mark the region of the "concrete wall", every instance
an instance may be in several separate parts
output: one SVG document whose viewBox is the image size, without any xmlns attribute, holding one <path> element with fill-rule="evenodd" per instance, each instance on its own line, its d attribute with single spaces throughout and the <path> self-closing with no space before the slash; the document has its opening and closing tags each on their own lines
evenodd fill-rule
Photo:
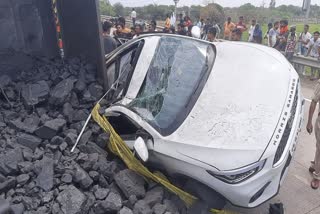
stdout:
<svg viewBox="0 0 320 214">
<path fill-rule="evenodd" d="M 0 51 L 3 51 L 7 49 L 13 49 L 17 51 L 22 51 L 26 53 L 50 56 L 50 57 L 55 56 L 59 53 L 58 50 L 53 15 L 51 11 L 52 4 L 51 0 L 0 0 Z"/>
<path fill-rule="evenodd" d="M 87 60 L 92 63 L 97 65 L 98 69 L 99 79 L 101 79 L 105 69 L 104 62 L 105 61 L 104 52 L 102 46 L 101 25 L 99 9 L 99 4 L 98 0 L 57 0 L 58 12 L 60 20 L 63 44 L 64 46 L 64 52 L 66 57 L 73 57 L 77 56 L 82 55 L 86 56 Z"/>
</svg>

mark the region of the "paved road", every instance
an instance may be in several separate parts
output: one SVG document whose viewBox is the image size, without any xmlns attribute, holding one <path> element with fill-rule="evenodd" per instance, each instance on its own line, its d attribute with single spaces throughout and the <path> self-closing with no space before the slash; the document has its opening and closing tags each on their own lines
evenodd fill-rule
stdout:
<svg viewBox="0 0 320 214">
<path fill-rule="evenodd" d="M 310 188 L 311 176 L 308 172 L 310 161 L 314 158 L 315 148 L 315 140 L 314 135 L 309 135 L 305 130 L 307 116 L 310 102 L 306 102 L 305 115 L 305 119 L 302 132 L 300 135 L 298 146 L 294 159 L 291 164 L 288 175 L 280 191 L 279 195 L 268 202 L 255 209 L 239 209 L 228 205 L 228 209 L 240 214 L 268 214 L 269 204 L 281 202 L 285 205 L 286 214 L 320 214 L 320 190 L 316 191 Z M 313 93 L 313 89 L 316 83 L 303 78 L 302 81 L 302 89 L 304 97 L 310 100 Z"/>
</svg>

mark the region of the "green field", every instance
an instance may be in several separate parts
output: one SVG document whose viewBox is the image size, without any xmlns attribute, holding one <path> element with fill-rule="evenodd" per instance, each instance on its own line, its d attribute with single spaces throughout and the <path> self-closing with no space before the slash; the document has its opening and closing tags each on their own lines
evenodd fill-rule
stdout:
<svg viewBox="0 0 320 214">
<path fill-rule="evenodd" d="M 297 32 L 298 36 L 302 31 L 303 33 L 304 24 L 300 23 L 298 24 L 290 24 L 289 22 L 289 26 L 294 25 L 296 25 L 297 29 Z M 310 24 L 310 32 L 312 33 L 316 31 L 320 31 L 320 24 Z M 244 31 L 243 37 L 243 41 L 248 41 L 248 31 L 246 31 L 245 33 Z M 263 24 L 265 25 L 262 25 L 263 34 L 264 36 L 267 30 L 267 24 Z M 265 39 L 264 44 L 266 41 Z M 248 27 L 249 29 L 249 24 Z"/>
</svg>

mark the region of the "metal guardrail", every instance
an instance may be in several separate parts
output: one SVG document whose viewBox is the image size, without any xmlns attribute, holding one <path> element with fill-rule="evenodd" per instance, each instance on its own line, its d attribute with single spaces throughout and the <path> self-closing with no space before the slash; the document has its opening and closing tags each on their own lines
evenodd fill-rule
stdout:
<svg viewBox="0 0 320 214">
<path fill-rule="evenodd" d="M 291 61 L 292 63 L 300 65 L 308 66 L 308 67 L 320 69 L 320 63 L 317 58 L 307 57 L 300 55 L 294 55 L 292 60 Z"/>
</svg>

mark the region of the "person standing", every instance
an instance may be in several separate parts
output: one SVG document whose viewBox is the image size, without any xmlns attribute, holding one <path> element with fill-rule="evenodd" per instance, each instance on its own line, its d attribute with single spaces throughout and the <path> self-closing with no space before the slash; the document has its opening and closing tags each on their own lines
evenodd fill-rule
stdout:
<svg viewBox="0 0 320 214">
<path fill-rule="evenodd" d="M 277 41 L 277 37 L 279 36 L 279 30 L 278 32 L 279 26 L 279 21 L 276 21 L 274 24 L 272 30 L 271 28 L 268 34 L 268 45 L 269 47 L 273 47 L 275 46 Z"/>
<path fill-rule="evenodd" d="M 184 21 L 183 14 L 180 13 L 179 16 L 179 24 L 180 24 L 184 25 Z"/>
<path fill-rule="evenodd" d="M 133 26 L 135 26 L 136 18 L 137 18 L 137 14 L 134 8 L 133 8 L 131 13 L 131 17 L 133 24 Z"/>
<path fill-rule="evenodd" d="M 239 22 L 237 23 L 235 28 L 240 30 L 241 34 L 240 37 L 242 41 L 242 37 L 243 31 L 244 33 L 247 29 L 247 27 L 244 23 L 244 17 L 242 16 L 239 17 Z"/>
<path fill-rule="evenodd" d="M 281 20 L 280 23 L 280 31 L 279 35 L 277 39 L 277 44 L 276 42 L 275 48 L 280 51 L 285 51 L 286 46 L 288 37 L 290 33 L 288 25 L 288 21 L 286 20 Z"/>
<path fill-rule="evenodd" d="M 110 34 L 111 29 L 113 25 L 111 22 L 105 21 L 103 24 L 102 28 L 103 30 L 103 34 L 104 50 L 106 55 L 113 51 L 113 50 L 117 48 L 117 43 L 114 38 L 111 37 Z"/>
<path fill-rule="evenodd" d="M 311 182 L 311 188 L 316 190 L 319 188 L 320 184 L 320 112 L 318 112 L 318 115 L 315 123 L 315 127 L 313 127 L 313 116 L 317 106 L 320 100 L 320 81 L 319 79 L 315 88 L 313 98 L 312 96 L 312 101 L 309 109 L 309 113 L 307 127 L 306 126 L 307 132 L 311 135 L 314 129 L 315 133 L 316 141 L 316 151 L 314 161 L 311 162 L 311 167 L 310 165 L 309 172 L 313 174 L 313 179 Z"/>
<path fill-rule="evenodd" d="M 308 56 L 310 55 L 311 57 L 316 58 L 319 60 L 320 60 L 320 40 L 319 35 L 320 35 L 319 31 L 315 31 L 317 32 L 314 32 L 314 37 L 310 40 L 309 45 L 309 47 L 307 55 Z M 311 80 L 316 80 L 317 78 L 316 76 L 317 70 L 316 68 L 311 68 Z"/>
<path fill-rule="evenodd" d="M 264 37 L 265 40 L 267 40 L 266 45 L 270 46 L 269 45 L 268 43 L 269 41 L 269 33 L 272 28 L 273 28 L 273 24 L 272 23 L 268 23 L 268 29 L 265 34 Z"/>
<path fill-rule="evenodd" d="M 248 34 L 249 32 L 249 37 L 248 42 L 254 42 L 254 37 L 253 39 L 255 29 L 256 27 L 256 20 L 252 20 L 252 21 Z"/>
<path fill-rule="evenodd" d="M 293 31 L 292 31 L 289 38 L 288 37 L 287 45 L 285 51 L 285 55 L 289 62 L 290 61 L 291 61 L 293 57 L 295 50 L 297 41 L 297 37 L 295 32 Z"/>
<path fill-rule="evenodd" d="M 230 40 L 231 38 L 231 34 L 234 28 L 235 28 L 235 24 L 231 21 L 231 17 L 228 17 L 228 18 L 224 25 L 224 39 L 226 40 Z"/>
<path fill-rule="evenodd" d="M 171 15 L 167 14 L 165 22 L 165 27 L 166 29 L 170 29 L 171 24 L 170 20 L 170 16 Z"/>
<path fill-rule="evenodd" d="M 251 41 L 258 44 L 262 44 L 262 31 L 260 25 L 261 24 L 256 24 L 253 32 L 253 37 L 252 35 L 253 41 Z"/>
<path fill-rule="evenodd" d="M 300 54 L 302 55 L 306 55 L 308 51 L 308 45 L 312 37 L 311 33 L 309 31 L 309 25 L 306 24 L 304 27 L 304 32 L 301 33 L 299 37 L 299 41 L 301 44 L 299 51 Z"/>
</svg>

